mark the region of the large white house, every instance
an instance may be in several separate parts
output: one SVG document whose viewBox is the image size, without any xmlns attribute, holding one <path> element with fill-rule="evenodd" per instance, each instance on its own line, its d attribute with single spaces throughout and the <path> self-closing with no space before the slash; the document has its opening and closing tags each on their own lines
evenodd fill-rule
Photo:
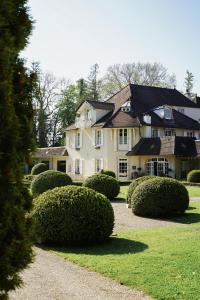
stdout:
<svg viewBox="0 0 200 300">
<path fill-rule="evenodd" d="M 160 175 L 163 174 L 178 178 L 185 178 L 188 171 L 195 168 L 199 168 L 200 142 L 200 100 L 197 96 L 194 101 L 188 98 L 175 89 L 170 89 L 130 84 L 104 102 L 90 101 L 83 101 L 77 109 L 75 123 L 65 129 L 66 139 L 66 143 L 65 147 L 53 148 L 45 148 L 38 150 L 42 153 L 50 151 L 57 152 L 57 157 L 48 156 L 40 158 L 39 151 L 36 156 L 43 161 L 49 160 L 50 168 L 58 169 L 62 161 L 64 169 L 75 180 L 82 180 L 95 173 L 99 172 L 103 169 L 108 169 L 114 171 L 119 179 L 125 180 L 134 178 L 142 174 Z M 51 161 L 54 162 L 51 166 Z"/>
</svg>

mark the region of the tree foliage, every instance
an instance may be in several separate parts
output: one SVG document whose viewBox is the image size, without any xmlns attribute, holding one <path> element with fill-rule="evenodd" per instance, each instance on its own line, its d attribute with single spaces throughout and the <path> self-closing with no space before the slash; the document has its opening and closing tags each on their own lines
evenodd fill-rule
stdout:
<svg viewBox="0 0 200 300">
<path fill-rule="evenodd" d="M 194 75 L 188 70 L 186 70 L 186 75 L 184 85 L 186 89 L 186 94 L 191 95 L 194 83 Z"/>
<path fill-rule="evenodd" d="M 29 161 L 29 153 L 33 150 L 32 127 L 33 112 L 32 105 L 32 92 L 35 75 L 26 70 L 23 60 L 19 58 L 19 52 L 26 46 L 32 26 L 32 23 L 27 11 L 26 0 L 2 0 L 0 7 L 0 64 L 1 68 L 0 77 L 0 114 L 1 118 L 0 127 L 0 226 L 0 298 L 6 299 L 9 290 L 15 289 L 21 283 L 19 272 L 31 262 L 32 256 L 30 235 L 31 231 L 30 221 L 26 217 L 26 213 L 31 207 L 31 198 L 28 192 L 24 187 L 22 183 L 22 171 L 25 161 Z"/>
<path fill-rule="evenodd" d="M 127 63 L 125 64 L 116 64 L 108 67 L 107 71 L 103 79 L 103 92 L 105 96 L 110 96 L 112 95 L 121 89 L 126 85 L 130 83 L 161 87 L 172 87 L 176 84 L 176 80 L 175 75 L 169 75 L 166 68 L 162 64 L 156 63 L 150 64 L 152 63 Z"/>
</svg>

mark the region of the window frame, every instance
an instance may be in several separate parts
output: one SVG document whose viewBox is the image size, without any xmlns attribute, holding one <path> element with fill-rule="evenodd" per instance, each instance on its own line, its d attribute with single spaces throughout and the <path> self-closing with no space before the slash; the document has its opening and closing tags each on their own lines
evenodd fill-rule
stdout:
<svg viewBox="0 0 200 300">
<path fill-rule="evenodd" d="M 75 159 L 75 174 L 80 175 L 80 159 Z"/>
<path fill-rule="evenodd" d="M 119 145 L 128 145 L 128 129 L 126 128 L 120 128 L 118 131 L 118 135 Z"/>
</svg>

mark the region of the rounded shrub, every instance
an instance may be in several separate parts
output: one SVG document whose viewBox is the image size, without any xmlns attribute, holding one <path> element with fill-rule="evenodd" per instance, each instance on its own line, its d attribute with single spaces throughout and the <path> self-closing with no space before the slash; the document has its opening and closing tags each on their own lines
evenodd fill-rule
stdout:
<svg viewBox="0 0 200 300">
<path fill-rule="evenodd" d="M 34 197 L 35 197 L 44 192 L 48 190 L 50 190 L 56 187 L 59 187 L 68 185 L 72 184 L 72 180 L 71 177 L 64 173 L 59 171 L 52 170 L 48 170 L 40 174 L 32 181 L 31 186 L 31 190 Z"/>
<path fill-rule="evenodd" d="M 111 200 L 113 199 L 119 194 L 120 188 L 119 182 L 114 178 L 110 176 L 103 174 L 95 174 L 95 175 L 88 177 L 83 184 L 83 186 L 91 188 L 96 191 L 101 193 Z"/>
<path fill-rule="evenodd" d="M 187 176 L 187 181 L 189 182 L 200 183 L 200 170 L 193 170 L 189 172 Z"/>
<path fill-rule="evenodd" d="M 137 186 L 132 195 L 131 200 L 132 209 L 133 213 L 140 216 L 149 217 L 167 217 L 173 215 L 177 213 L 182 213 L 188 208 L 189 202 L 189 197 L 188 192 L 185 186 L 176 180 L 168 178 L 156 178 L 145 181 Z"/>
<path fill-rule="evenodd" d="M 35 165 L 34 165 L 31 171 L 31 175 L 37 175 L 43 172 L 48 170 L 48 166 L 44 163 L 39 163 Z"/>
<path fill-rule="evenodd" d="M 109 170 L 101 170 L 101 174 L 104 174 L 110 176 L 114 178 L 116 178 L 116 175 L 113 171 Z"/>
<path fill-rule="evenodd" d="M 157 176 L 153 176 L 149 175 L 150 176 L 143 176 L 138 178 L 131 182 L 131 183 L 128 188 L 127 197 L 127 201 L 129 209 L 131 206 L 131 198 L 134 191 L 139 184 L 145 181 L 153 178 L 157 178 Z"/>
<path fill-rule="evenodd" d="M 69 186 L 65 187 L 60 187 L 44 193 L 39 196 L 35 202 L 32 214 L 35 225 L 35 230 L 38 243 L 67 245 L 93 243 L 104 241 L 112 234 L 114 223 L 114 214 L 112 206 L 109 200 L 103 195 L 85 187 Z"/>
</svg>

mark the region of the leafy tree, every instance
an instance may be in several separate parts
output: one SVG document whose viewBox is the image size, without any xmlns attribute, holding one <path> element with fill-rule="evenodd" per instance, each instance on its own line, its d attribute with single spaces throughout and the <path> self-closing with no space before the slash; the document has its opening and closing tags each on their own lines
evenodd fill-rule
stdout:
<svg viewBox="0 0 200 300">
<path fill-rule="evenodd" d="M 175 75 L 169 75 L 166 68 L 162 64 L 156 63 L 150 64 L 152 63 L 129 63 L 125 64 L 116 64 L 109 67 L 103 79 L 103 98 L 112 95 L 129 83 L 140 84 L 152 86 L 165 87 L 172 87 L 176 84 L 176 80 Z"/>
<path fill-rule="evenodd" d="M 76 103 L 80 103 L 84 100 L 90 99 L 91 98 L 91 94 L 90 96 L 88 89 L 88 85 L 87 81 L 83 78 L 79 79 L 76 83 L 77 97 Z"/>
<path fill-rule="evenodd" d="M 184 84 L 186 89 L 186 94 L 191 95 L 193 87 L 194 81 L 194 75 L 188 70 L 186 70 L 186 75 Z"/>
<path fill-rule="evenodd" d="M 22 171 L 24 164 L 29 158 L 29 153 L 33 150 L 32 127 L 33 112 L 32 105 L 32 92 L 35 75 L 26 70 L 23 60 L 19 58 L 19 53 L 26 46 L 32 26 L 32 23 L 27 11 L 26 0 L 2 0 L 0 7 L 0 64 L 1 68 L 0 77 L 0 114 L 1 118 L 0 127 L 0 226 L 0 299 L 7 299 L 8 292 L 19 286 L 21 282 L 19 272 L 25 268 L 32 260 L 31 239 L 31 221 L 26 217 L 26 213 L 31 207 L 31 199 L 29 194 L 22 184 Z"/>
</svg>

